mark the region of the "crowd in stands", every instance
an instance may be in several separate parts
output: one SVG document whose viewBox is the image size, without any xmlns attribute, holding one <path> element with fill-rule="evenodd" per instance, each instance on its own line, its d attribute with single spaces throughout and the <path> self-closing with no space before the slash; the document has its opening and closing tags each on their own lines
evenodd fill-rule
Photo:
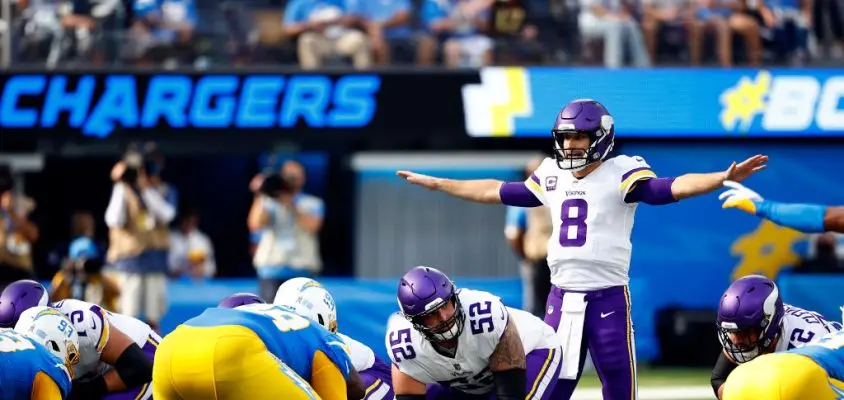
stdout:
<svg viewBox="0 0 844 400">
<path fill-rule="evenodd" d="M 12 17 L 3 22 L 12 39 L 1 43 L 12 47 L 12 64 L 81 65 L 158 65 L 167 68 L 182 66 L 297 64 L 303 68 L 350 65 L 358 69 L 389 65 L 440 65 L 448 67 L 476 67 L 488 65 L 562 65 L 583 64 L 644 67 L 661 64 L 719 65 L 723 66 L 777 63 L 796 65 L 840 62 L 844 47 L 843 0 L 238 0 L 14 0 Z"/>
</svg>

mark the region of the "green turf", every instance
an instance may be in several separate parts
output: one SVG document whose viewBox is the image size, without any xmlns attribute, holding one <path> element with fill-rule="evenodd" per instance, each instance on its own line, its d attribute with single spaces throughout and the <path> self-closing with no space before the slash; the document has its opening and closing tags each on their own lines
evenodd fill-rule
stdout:
<svg viewBox="0 0 844 400">
<path fill-rule="evenodd" d="M 681 368 L 640 368 L 638 372 L 638 381 L 639 387 L 674 386 L 693 386 L 710 385 L 711 370 L 707 369 Z M 600 381 L 595 373 L 584 373 L 577 387 L 600 387 Z"/>
</svg>

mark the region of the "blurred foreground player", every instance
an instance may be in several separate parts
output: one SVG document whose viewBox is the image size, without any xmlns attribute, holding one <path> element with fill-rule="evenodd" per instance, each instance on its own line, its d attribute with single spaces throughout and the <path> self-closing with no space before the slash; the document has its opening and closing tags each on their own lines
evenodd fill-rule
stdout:
<svg viewBox="0 0 844 400">
<path fill-rule="evenodd" d="M 844 348 L 844 332 L 837 332 L 828 335 L 813 343 L 781 353 L 763 355 L 750 362 L 740 365 L 730 376 L 724 387 L 723 400 L 839 400 L 844 398 Z"/>
<path fill-rule="evenodd" d="M 292 307 L 297 314 L 304 316 L 319 324 L 340 337 L 348 346 L 353 366 L 360 376 L 363 383 L 366 388 L 365 400 L 394 399 L 390 366 L 381 359 L 366 345 L 350 337 L 338 332 L 338 328 L 336 302 L 331 294 L 319 283 L 309 278 L 296 278 L 283 283 L 279 289 L 289 289 L 288 295 L 276 296 L 277 301 L 273 304 Z M 294 299 L 289 305 L 282 302 Z M 295 297 L 292 293 L 298 293 Z"/>
<path fill-rule="evenodd" d="M 98 305 L 78 300 L 61 300 L 51 305 L 70 320 L 79 335 L 79 362 L 74 368 L 73 399 L 102 399 L 117 400 L 128 398 L 140 400 L 149 399 L 152 394 L 150 385 L 153 363 L 160 336 L 147 324 L 137 319 L 104 310 Z M 0 295 L 0 322 L 5 323 L 20 323 L 21 311 L 37 306 L 47 305 L 44 295 L 47 291 L 40 283 L 29 280 L 21 280 L 9 285 Z"/>
<path fill-rule="evenodd" d="M 724 186 L 730 188 L 719 196 L 719 200 L 723 201 L 722 208 L 735 208 L 771 221 L 779 225 L 797 230 L 806 233 L 835 232 L 844 233 L 844 207 L 840 206 L 836 207 L 813 204 L 782 203 L 763 199 L 761 195 L 739 183 L 730 181 L 725 181 Z"/>
<path fill-rule="evenodd" d="M 385 345 L 393 360 L 393 386 L 397 400 L 496 399 L 501 400 L 524 399 L 532 400 L 551 399 L 561 365 L 561 349 L 554 331 L 538 318 L 527 312 L 506 307 L 499 298 L 487 292 L 464 289 L 458 290 L 449 278 L 437 269 L 419 266 L 412 269 L 404 275 L 399 283 L 397 297 L 401 311 L 389 319 Z"/>
<path fill-rule="evenodd" d="M 826 321 L 820 314 L 783 303 L 775 283 L 766 277 L 758 275 L 751 275 L 739 279 L 732 283 L 722 296 L 718 311 L 718 336 L 722 349 L 712 373 L 711 384 L 718 398 L 722 398 L 723 385 L 738 365 L 751 361 L 759 355 L 786 351 L 817 340 L 830 333 L 840 331 L 841 325 L 837 322 Z"/>
<path fill-rule="evenodd" d="M 17 331 L 10 328 L 0 328 L 0 393 L 0 399 L 9 400 L 62 400 L 67 398 L 71 390 L 71 372 L 74 365 L 78 360 L 78 337 L 70 322 L 62 315 L 48 306 L 29 309 L 32 323 L 21 325 Z"/>
<path fill-rule="evenodd" d="M 549 206 L 554 229 L 548 243 L 548 259 L 553 287 L 548 297 L 545 322 L 556 329 L 562 340 L 564 350 L 562 380 L 557 386 L 553 398 L 569 400 L 580 377 L 588 348 L 603 385 L 603 398 L 609 400 L 628 400 L 635 397 L 637 384 L 636 377 L 635 351 L 628 284 L 632 245 L 630 239 L 637 203 L 663 205 L 716 190 L 727 180 L 741 181 L 765 167 L 767 156 L 757 155 L 737 164 L 733 162 L 726 171 L 704 174 L 688 174 L 673 178 L 658 178 L 642 157 L 617 156 L 608 158 L 614 144 L 614 120 L 605 107 L 594 100 L 574 100 L 560 111 L 552 129 L 554 156 L 547 159 L 524 182 L 503 182 L 496 180 L 457 180 L 438 178 L 400 170 L 397 174 L 412 183 L 470 201 L 524 207 Z"/>
<path fill-rule="evenodd" d="M 153 374 L 154 398 L 158 400 L 181 399 L 237 400 L 248 399 L 321 399 L 326 400 L 361 399 L 364 391 L 358 375 L 352 368 L 345 344 L 335 335 L 286 308 L 265 304 L 248 304 L 233 308 L 210 308 L 179 326 L 161 342 Z"/>
</svg>

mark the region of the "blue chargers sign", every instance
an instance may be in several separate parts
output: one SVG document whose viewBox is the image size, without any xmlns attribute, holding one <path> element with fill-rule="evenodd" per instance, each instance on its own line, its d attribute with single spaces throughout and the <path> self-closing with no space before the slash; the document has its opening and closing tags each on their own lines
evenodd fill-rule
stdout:
<svg viewBox="0 0 844 400">
<path fill-rule="evenodd" d="M 247 129 L 304 127 L 333 129 L 366 127 L 373 120 L 377 106 L 376 96 L 381 88 L 381 78 L 376 75 L 350 75 L 334 76 L 313 74 L 303 75 L 244 75 L 222 74 L 198 75 L 162 74 L 144 75 L 113 74 L 107 75 L 18 74 L 0 77 L 0 128 L 70 128 L 80 130 L 85 136 L 106 137 L 119 128 L 243 128 Z"/>
<path fill-rule="evenodd" d="M 605 104 L 615 117 L 618 135 L 629 137 L 722 137 L 727 136 L 782 137 L 798 134 L 804 136 L 844 136 L 844 74 L 841 70 L 785 69 L 757 70 L 655 69 L 631 69 L 615 70 L 584 68 L 488 68 L 481 71 L 481 83 L 465 85 L 462 91 L 466 130 L 470 136 L 548 136 L 556 114 L 567 102 L 579 98 L 593 98 Z"/>
</svg>

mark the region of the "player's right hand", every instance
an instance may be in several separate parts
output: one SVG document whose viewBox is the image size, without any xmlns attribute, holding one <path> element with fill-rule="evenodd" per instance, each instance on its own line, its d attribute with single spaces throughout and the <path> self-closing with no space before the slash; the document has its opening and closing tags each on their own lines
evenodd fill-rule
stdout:
<svg viewBox="0 0 844 400">
<path fill-rule="evenodd" d="M 724 186 L 730 188 L 730 189 L 719 195 L 718 199 L 723 201 L 722 208 L 736 208 L 751 214 L 756 215 L 757 209 L 758 209 L 757 204 L 764 200 L 761 195 L 737 182 L 731 181 L 724 181 Z"/>
<path fill-rule="evenodd" d="M 409 171 L 397 171 L 397 175 L 403 178 L 409 182 L 426 188 L 430 190 L 435 190 L 439 189 L 440 185 L 440 178 L 430 176 L 416 173 Z"/>
</svg>

